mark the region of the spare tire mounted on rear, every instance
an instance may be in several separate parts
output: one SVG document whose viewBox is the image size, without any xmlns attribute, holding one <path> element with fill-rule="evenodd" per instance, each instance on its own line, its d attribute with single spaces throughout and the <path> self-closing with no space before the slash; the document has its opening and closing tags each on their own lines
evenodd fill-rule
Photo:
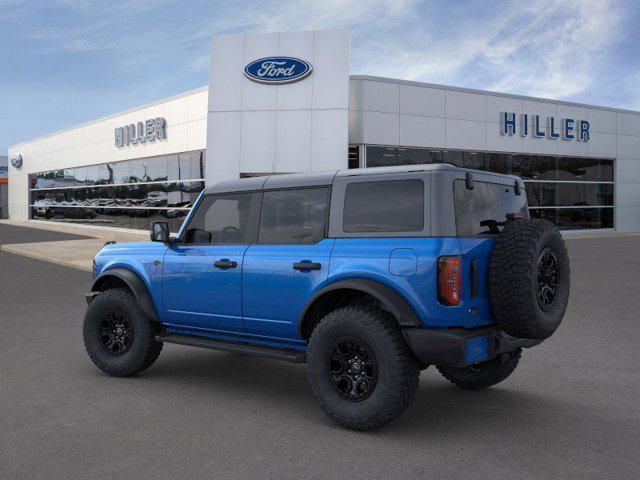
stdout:
<svg viewBox="0 0 640 480">
<path fill-rule="evenodd" d="M 489 294 L 493 312 L 499 325 L 510 335 L 521 338 L 544 339 L 550 336 L 557 328 L 561 322 L 566 309 L 569 296 L 570 274 L 569 259 L 564 242 L 556 226 L 547 220 L 523 220 L 515 219 L 507 222 L 503 230 L 496 240 L 489 267 Z"/>
</svg>

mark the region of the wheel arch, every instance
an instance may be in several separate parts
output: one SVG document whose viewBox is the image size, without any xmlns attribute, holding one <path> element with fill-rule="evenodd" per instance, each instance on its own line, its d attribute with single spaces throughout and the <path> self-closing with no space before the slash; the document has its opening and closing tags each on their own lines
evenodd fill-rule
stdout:
<svg viewBox="0 0 640 480">
<path fill-rule="evenodd" d="M 315 293 L 305 306 L 299 318 L 298 325 L 299 336 L 307 341 L 320 318 L 320 313 L 324 311 L 323 307 L 331 307 L 336 308 L 358 299 L 358 297 L 370 297 L 379 302 L 380 306 L 392 314 L 401 327 L 417 327 L 423 324 L 412 305 L 400 294 L 394 289 L 378 281 L 361 278 L 355 278 L 338 281 L 325 286 Z"/>
<path fill-rule="evenodd" d="M 94 280 L 91 291 L 96 292 L 104 291 L 110 288 L 125 287 L 129 289 L 133 294 L 139 307 L 145 316 L 151 320 L 158 322 L 159 318 L 156 311 L 150 294 L 147 287 L 138 274 L 126 268 L 118 267 L 103 272 Z"/>
</svg>

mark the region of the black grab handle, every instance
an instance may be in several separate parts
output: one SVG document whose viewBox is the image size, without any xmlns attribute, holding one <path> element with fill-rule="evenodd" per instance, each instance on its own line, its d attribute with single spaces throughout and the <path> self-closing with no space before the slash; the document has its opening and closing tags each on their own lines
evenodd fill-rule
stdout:
<svg viewBox="0 0 640 480">
<path fill-rule="evenodd" d="M 293 269 L 298 270 L 304 271 L 305 270 L 319 270 L 321 269 L 321 265 L 320 263 L 310 262 L 295 262 L 293 265 Z"/>
<path fill-rule="evenodd" d="M 215 268 L 226 269 L 231 268 L 235 268 L 237 267 L 237 263 L 238 262 L 225 260 L 215 261 L 214 266 Z"/>
</svg>

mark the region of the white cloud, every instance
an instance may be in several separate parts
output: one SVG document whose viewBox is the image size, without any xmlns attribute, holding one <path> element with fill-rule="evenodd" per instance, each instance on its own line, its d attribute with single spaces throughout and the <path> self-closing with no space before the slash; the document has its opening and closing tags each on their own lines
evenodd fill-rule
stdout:
<svg viewBox="0 0 640 480">
<path fill-rule="evenodd" d="M 365 73 L 438 83 L 448 83 L 551 98 L 568 98 L 586 91 L 593 83 L 597 55 L 602 55 L 616 39 L 623 18 L 620 10 L 613 7 L 609 1 L 584 0 L 578 3 L 543 1 L 529 1 L 521 6 L 515 5 L 481 18 L 461 18 L 454 31 L 445 31 L 437 25 L 437 19 L 408 24 L 404 35 L 394 38 L 388 36 L 361 38 L 355 52 L 360 58 L 358 69 Z"/>
<path fill-rule="evenodd" d="M 46 49 L 58 48 L 73 52 L 130 52 L 135 45 L 154 45 L 141 55 L 120 55 L 112 67 L 130 71 L 157 68 L 169 61 L 176 62 L 176 70 L 184 68 L 193 72 L 202 72 L 208 69 L 209 37 L 215 33 L 251 31 L 256 32 L 346 28 L 352 32 L 352 72 L 465 86 L 553 98 L 572 98 L 585 93 L 599 82 L 595 65 L 603 65 L 607 52 L 616 41 L 624 19 L 623 8 L 613 0 L 582 0 L 578 3 L 541 0 L 496 5 L 486 2 L 448 3 L 407 0 L 349 0 L 198 3 L 192 7 L 190 18 L 182 25 L 157 25 L 146 21 L 140 9 L 185 9 L 185 4 L 161 6 L 169 0 L 129 0 L 126 9 L 96 0 L 59 0 L 68 8 L 84 12 L 94 9 L 96 13 L 80 24 L 62 29 L 53 24 L 47 28 L 27 29 L 25 35 L 42 41 Z"/>
</svg>

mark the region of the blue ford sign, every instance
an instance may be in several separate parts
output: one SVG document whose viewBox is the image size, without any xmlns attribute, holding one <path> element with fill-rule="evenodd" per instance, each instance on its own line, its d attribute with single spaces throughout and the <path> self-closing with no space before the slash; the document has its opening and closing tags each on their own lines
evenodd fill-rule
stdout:
<svg viewBox="0 0 640 480">
<path fill-rule="evenodd" d="M 11 157 L 10 161 L 12 166 L 17 169 L 21 168 L 23 161 L 21 154 L 17 153 L 16 153 L 11 156 Z"/>
<path fill-rule="evenodd" d="M 258 59 L 246 65 L 244 72 L 247 77 L 251 80 L 259 83 L 272 84 L 282 84 L 295 82 L 303 79 L 310 75 L 313 69 L 309 62 L 293 57 L 276 56 Z"/>
</svg>

